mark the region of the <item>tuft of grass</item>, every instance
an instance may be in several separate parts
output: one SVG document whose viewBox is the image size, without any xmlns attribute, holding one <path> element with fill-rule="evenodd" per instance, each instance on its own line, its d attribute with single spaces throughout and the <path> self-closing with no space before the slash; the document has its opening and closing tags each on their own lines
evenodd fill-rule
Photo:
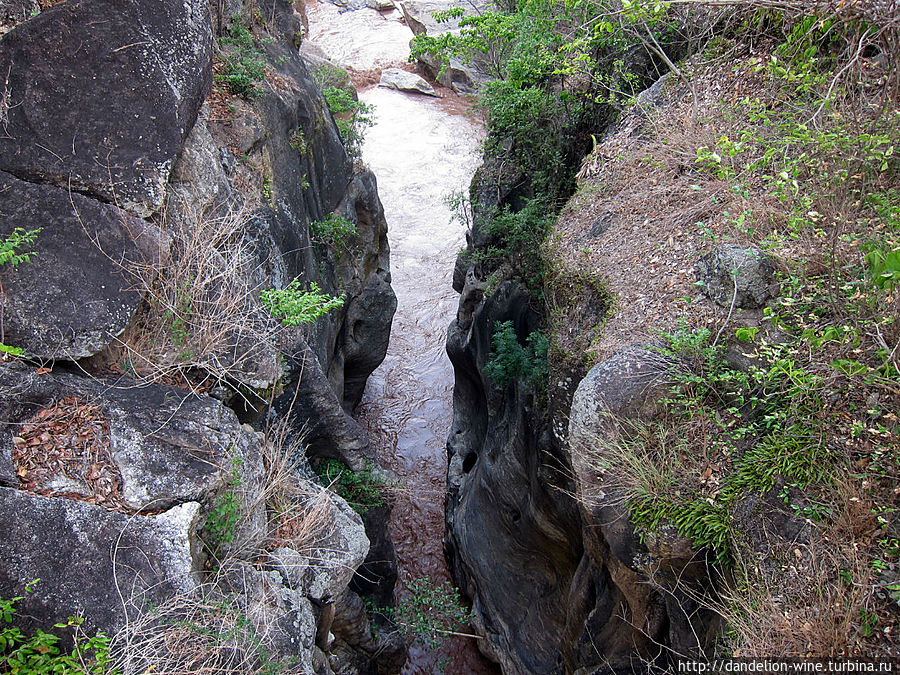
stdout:
<svg viewBox="0 0 900 675">
<path fill-rule="evenodd" d="M 250 285 L 255 258 L 243 234 L 251 215 L 247 210 L 234 210 L 219 216 L 203 213 L 173 214 L 164 221 L 170 242 L 166 250 L 162 241 L 156 258 L 126 269 L 147 299 L 144 310 L 137 323 L 119 342 L 132 375 L 151 381 L 191 382 L 199 375 L 227 381 L 229 372 L 238 372 L 244 364 L 259 358 L 273 344 L 274 332 L 255 298 L 257 291 Z"/>
</svg>

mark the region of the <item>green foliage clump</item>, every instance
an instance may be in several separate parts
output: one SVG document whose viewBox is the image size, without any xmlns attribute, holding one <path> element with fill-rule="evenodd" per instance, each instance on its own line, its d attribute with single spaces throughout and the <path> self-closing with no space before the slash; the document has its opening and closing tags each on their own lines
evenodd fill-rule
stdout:
<svg viewBox="0 0 900 675">
<path fill-rule="evenodd" d="M 344 69 L 326 62 L 315 65 L 311 72 L 312 78 L 319 88 L 323 89 L 327 87 L 352 88 L 352 85 L 349 74 Z"/>
<path fill-rule="evenodd" d="M 354 471 L 338 460 L 325 459 L 315 469 L 317 474 L 341 497 L 346 501 L 361 515 L 365 515 L 370 508 L 381 506 L 384 502 L 383 492 L 386 486 L 385 482 L 375 471 L 374 465 L 370 463 L 363 469 L 359 471 Z"/>
<path fill-rule="evenodd" d="M 309 290 L 303 290 L 299 279 L 294 279 L 286 288 L 278 290 L 274 289 L 263 291 L 260 296 L 263 303 L 274 317 L 281 319 L 283 326 L 296 326 L 313 322 L 330 311 L 342 307 L 344 303 L 344 296 L 333 297 L 323 293 L 318 285 L 314 282 L 310 284 Z"/>
<path fill-rule="evenodd" d="M 428 576 L 412 580 L 406 587 L 406 593 L 400 600 L 396 608 L 390 608 L 385 611 L 398 626 L 400 631 L 408 640 L 421 642 L 426 648 L 432 649 L 440 646 L 444 638 L 469 620 L 470 612 L 462 605 L 458 592 L 446 582 L 437 585 Z"/>
<path fill-rule="evenodd" d="M 355 237 L 358 233 L 356 225 L 346 218 L 336 213 L 330 213 L 323 220 L 310 222 L 310 230 L 313 238 L 320 242 L 327 244 L 337 249 L 341 249 L 346 247 L 351 238 Z"/>
<path fill-rule="evenodd" d="M 228 34 L 219 38 L 219 45 L 224 53 L 224 72 L 216 75 L 216 80 L 223 82 L 230 92 L 247 100 L 253 100 L 263 92 L 258 85 L 265 79 L 266 65 L 262 59 L 263 55 L 257 47 L 249 28 L 242 23 L 240 16 L 235 15 L 228 28 Z"/>
<path fill-rule="evenodd" d="M 215 499 L 213 506 L 209 510 L 206 521 L 205 529 L 209 536 L 209 542 L 213 549 L 233 542 L 236 531 L 236 527 L 242 515 L 242 499 L 240 493 L 240 488 L 242 484 L 241 468 L 242 462 L 238 457 L 231 460 L 231 478 L 227 489 Z"/>
<path fill-rule="evenodd" d="M 29 636 L 11 624 L 16 611 L 15 606 L 24 596 L 8 599 L 0 598 L 0 671 L 16 675 L 110 675 L 110 639 L 102 633 L 86 638 L 78 634 L 78 628 L 83 624 L 84 618 L 70 617 L 67 621 L 54 624 L 55 629 L 76 629 L 76 639 L 71 653 L 64 653 L 59 646 L 60 639 L 58 635 L 40 630 Z M 26 585 L 26 592 L 30 592 L 37 580 Z"/>
<path fill-rule="evenodd" d="M 514 380 L 525 380 L 536 392 L 545 388 L 548 364 L 547 357 L 549 342 L 545 334 L 539 330 L 531 331 L 524 346 L 519 343 L 512 321 L 495 323 L 495 330 L 492 336 L 492 357 L 484 368 L 484 373 L 496 384 L 502 387 Z"/>
<path fill-rule="evenodd" d="M 505 276 L 521 280 L 536 299 L 542 298 L 545 268 L 541 247 L 553 222 L 553 215 L 539 200 L 529 200 L 521 210 L 516 211 L 507 206 L 492 213 L 481 215 L 482 230 L 490 236 L 491 245 L 480 247 L 466 254 L 481 266 L 484 275 L 500 270 Z"/>
<path fill-rule="evenodd" d="M 16 266 L 24 262 L 30 262 L 30 259 L 34 252 L 20 252 L 17 250 L 24 246 L 29 246 L 33 244 L 41 230 L 41 228 L 26 231 L 24 228 L 16 227 L 11 234 L 0 241 L 0 265 L 10 264 Z"/>
<path fill-rule="evenodd" d="M 290 147 L 301 155 L 305 154 L 310 150 L 302 127 L 298 127 L 291 136 L 289 142 Z"/>
<path fill-rule="evenodd" d="M 662 334 L 665 344 L 657 349 L 674 366 L 670 397 L 662 400 L 675 415 L 674 425 L 700 435 L 707 447 L 684 448 L 679 453 L 716 457 L 716 463 L 729 466 L 714 491 L 694 482 L 682 461 L 666 468 L 668 479 L 639 481 L 627 503 L 633 522 L 654 532 L 667 523 L 699 547 L 712 549 L 717 563 L 732 563 L 731 507 L 748 494 L 764 494 L 781 484 L 783 499 L 790 503 L 792 490 L 829 482 L 835 469 L 835 457 L 826 445 L 820 413 L 822 381 L 803 362 L 803 350 L 795 345 L 759 342 L 754 353 L 760 364 L 741 371 L 725 362 L 724 346 L 717 344 L 707 328 L 692 329 L 682 321 L 674 331 Z M 630 452 L 649 453 L 647 449 L 634 448 Z M 752 340 L 754 336 L 742 331 L 741 336 Z"/>
<path fill-rule="evenodd" d="M 348 156 L 353 159 L 361 158 L 362 145 L 365 128 L 371 125 L 373 121 L 371 117 L 372 107 L 358 100 L 352 88 L 348 88 L 329 85 L 322 88 L 322 92 L 330 112 L 334 118 L 342 141 Z"/>
<path fill-rule="evenodd" d="M 713 550 L 716 563 L 725 564 L 731 563 L 731 517 L 727 506 L 718 501 L 708 501 L 704 499 L 694 499 L 687 501 L 679 501 L 643 494 L 629 500 L 628 507 L 632 522 L 652 532 L 658 531 L 663 524 L 674 526 L 680 536 L 690 539 L 693 545 L 699 548 Z"/>
</svg>

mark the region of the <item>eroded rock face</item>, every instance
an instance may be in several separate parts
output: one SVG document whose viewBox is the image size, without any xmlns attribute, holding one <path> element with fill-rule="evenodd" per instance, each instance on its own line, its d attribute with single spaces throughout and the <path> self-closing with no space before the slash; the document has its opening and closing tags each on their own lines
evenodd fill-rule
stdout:
<svg viewBox="0 0 900 675">
<path fill-rule="evenodd" d="M 274 486 L 265 477 L 263 451 L 265 436 L 239 424 L 234 413 L 215 400 L 161 385 L 144 386 L 126 379 L 101 381 L 46 372 L 18 363 L 0 364 L 0 456 L 5 486 L 0 486 L 0 597 L 22 596 L 25 585 L 38 578 L 43 580 L 22 604 L 24 628 L 44 627 L 78 613 L 88 617 L 88 631 L 103 630 L 112 635 L 139 617 L 151 603 L 168 611 L 190 611 L 201 582 L 207 582 L 204 593 L 230 593 L 228 602 L 253 607 L 252 620 L 276 657 L 294 656 L 312 672 L 327 673 L 324 659 L 314 664 L 317 645 L 327 651 L 334 614 L 327 606 L 352 607 L 358 599 L 347 587 L 370 548 L 361 519 L 342 498 L 299 476 L 284 476 L 281 480 L 292 481 L 290 515 L 296 518 L 287 530 L 282 514 L 267 514 L 266 503 Z M 230 493 L 240 518 L 230 526 L 229 537 L 215 544 L 217 563 L 222 565 L 215 590 L 208 583 L 205 546 L 198 531 L 220 504 L 224 493 Z M 367 649 L 373 659 L 392 645 L 370 637 L 367 619 L 354 610 L 340 620 L 366 636 L 365 645 L 351 643 L 354 649 Z M 70 416 L 45 416 L 62 401 L 90 408 L 92 416 L 106 421 L 91 428 L 77 427 Z M 59 484 L 52 467 L 65 465 L 73 476 L 72 461 L 88 461 L 86 484 L 71 480 Z M 95 436 L 94 452 L 86 459 L 72 450 L 88 432 Z M 96 476 L 109 476 L 116 484 L 111 492 L 97 483 Z M 26 429 L 49 419 L 35 434 Z M 277 535 L 280 547 L 270 549 L 267 544 Z M 201 535 L 208 546 L 211 529 Z M 142 673 L 153 661 L 135 667 Z M 61 451 L 62 461 L 51 459 Z"/>
<path fill-rule="evenodd" d="M 694 654 L 705 641 L 710 619 L 695 601 L 709 580 L 705 558 L 671 528 L 663 528 L 643 543 L 631 522 L 612 470 L 601 469 L 602 449 L 618 442 L 622 420 L 649 420 L 661 410 L 658 401 L 669 393 L 666 374 L 670 366 L 659 354 L 639 347 L 628 347 L 592 369 L 579 384 L 573 399 L 569 427 L 569 451 L 576 484 L 576 494 L 582 519 L 583 556 L 571 585 L 563 652 L 568 669 L 627 668 L 638 658 L 648 662 L 667 657 L 658 649 L 662 644 L 680 654 Z"/>
<path fill-rule="evenodd" d="M 256 296 L 263 288 L 284 288 L 294 277 L 346 297 L 345 309 L 331 313 L 307 329 L 280 331 L 282 359 L 273 350 L 232 364 L 227 354 L 216 355 L 228 384 L 261 406 L 239 411 L 258 421 L 266 403 L 280 392 L 295 435 L 311 428 L 311 452 L 337 457 L 360 469 L 369 453 L 367 438 L 347 412 L 359 399 L 367 376 L 383 359 L 396 300 L 390 287 L 387 227 L 372 174 L 354 168 L 319 91 L 296 52 L 297 23 L 289 2 L 259 2 L 275 11 L 279 41 L 258 41 L 273 74 L 258 101 L 237 103 L 234 121 L 198 112 L 209 85 L 210 29 L 205 1 L 70 0 L 16 27 L 0 40 L 1 88 L 9 70 L 10 118 L 0 131 L 0 177 L 19 192 L 7 190 L 0 201 L 1 236 L 20 225 L 43 226 L 31 262 L 1 270 L 5 302 L 19 298 L 19 277 L 43 261 L 54 267 L 34 287 L 43 288 L 59 267 L 59 286 L 75 286 L 87 269 L 106 269 L 83 247 L 64 243 L 97 234 L 110 263 L 131 260 L 142 252 L 163 253 L 168 239 L 141 217 L 153 216 L 163 230 L 175 220 L 189 224 L 191 214 L 243 212 L 247 216 L 236 242 L 247 251 L 248 312 L 262 311 Z M 89 558 L 89 569 L 101 565 L 110 548 L 107 536 L 120 517 L 160 545 L 172 539 L 150 519 L 196 510 L 175 519 L 185 534 L 191 558 L 170 547 L 159 552 L 168 562 L 145 561 L 153 572 L 177 578 L 202 572 L 194 531 L 227 493 L 237 494 L 243 509 L 231 541 L 219 542 L 218 554 L 235 564 L 227 575 L 238 603 L 260 603 L 268 624 L 282 631 L 274 638 L 279 654 L 295 654 L 306 672 L 331 673 L 326 652 L 351 654 L 340 672 L 398 671 L 406 647 L 371 638 L 361 599 L 347 587 L 361 561 L 381 565 L 378 592 L 389 598 L 397 568 L 384 518 L 370 529 L 380 538 L 371 548 L 360 520 L 340 498 L 329 496 L 315 548 L 282 546 L 279 559 L 303 560 L 303 577 L 282 574 L 277 561 L 258 554 L 279 524 L 266 521 L 263 435 L 239 424 L 235 413 L 214 399 L 166 386 L 146 386 L 124 378 L 91 379 L 58 363 L 52 371 L 3 362 L 0 369 L 0 484 L 13 510 L 25 503 L 33 511 L 48 503 L 113 524 L 96 533 L 59 525 L 61 556 L 74 556 L 85 546 L 100 558 Z M 103 472 L 118 481 L 113 495 L 93 493 L 95 478 L 56 476 L 45 485 L 35 479 L 46 467 L 22 473 L 22 452 L 54 447 L 67 422 L 57 416 L 45 439 L 32 430 L 27 439 L 14 434 L 64 400 L 71 407 L 90 401 L 92 426 L 106 451 Z M 140 295 L 114 277 L 87 289 L 90 296 L 71 302 L 103 336 L 81 351 L 72 347 L 50 358 L 79 359 L 105 347 L 133 317 Z M 358 233 L 341 252 L 310 240 L 309 225 L 336 211 L 357 225 Z M 120 616 L 97 611 L 87 601 L 113 604 L 110 578 L 100 578 L 101 588 L 83 588 L 85 613 L 98 615 L 97 627 L 121 625 Z M 121 291 L 132 303 L 113 326 L 105 324 L 89 312 Z M 4 576 L 11 568 L 0 556 L 0 596 L 12 597 L 31 579 Z M 31 530 L 0 526 L 0 549 L 13 553 Z M 248 12 L 247 2 L 220 2 L 223 23 L 235 12 Z M 66 317 L 57 332 L 79 332 L 78 316 Z M 155 602 L 192 589 L 163 586 Z M 12 342 L 13 312 L 5 308 L 6 342 Z M 86 233 L 66 215 L 72 206 L 87 224 Z M 60 240 L 69 257 L 40 248 Z M 59 227 L 40 214 L 62 208 Z M 45 319 L 44 303 L 33 302 L 34 322 Z M 110 349 L 87 365 L 104 368 Z M 136 537 L 128 555 L 139 555 L 144 543 Z M 116 199 L 122 210 L 101 203 Z M 234 150 L 251 158 L 239 163 Z M 92 501 L 121 511 L 100 510 Z M 311 495 L 322 489 L 309 483 Z"/>
<path fill-rule="evenodd" d="M 56 187 L 24 182 L 0 171 L 0 193 L 3 197 L 0 212 L 0 236 L 7 238 L 17 228 L 40 230 L 34 242 L 20 247 L 18 253 L 33 253 L 28 262 L 1 266 L 4 342 L 38 358 L 74 360 L 99 353 L 124 331 L 138 309 L 142 299 L 128 273 L 128 267 L 141 260 L 138 248 L 140 240 L 152 238 L 152 227 L 118 209 Z"/>
<path fill-rule="evenodd" d="M 0 130 L 0 169 L 28 181 L 49 183 L 87 193 L 145 217 L 160 208 L 171 168 L 211 84 L 211 34 L 206 0 L 72 0 L 55 6 L 13 29 L 0 40 L 0 68 L 9 95 L 8 118 Z"/>
<path fill-rule="evenodd" d="M 527 293 L 507 282 L 475 312 L 468 328 L 455 321 L 448 331 L 447 350 L 455 369 L 454 422 L 448 442 L 449 462 L 445 549 L 454 579 L 472 600 L 476 622 L 486 639 L 478 647 L 500 663 L 505 673 L 557 673 L 561 659 L 561 637 L 565 626 L 569 584 L 580 558 L 578 513 L 568 498 L 559 450 L 535 409 L 533 397 L 526 387 L 514 383 L 500 389 L 481 374 L 490 354 L 490 339 L 496 321 L 512 320 L 522 341 L 537 320 L 529 311 Z"/>
</svg>

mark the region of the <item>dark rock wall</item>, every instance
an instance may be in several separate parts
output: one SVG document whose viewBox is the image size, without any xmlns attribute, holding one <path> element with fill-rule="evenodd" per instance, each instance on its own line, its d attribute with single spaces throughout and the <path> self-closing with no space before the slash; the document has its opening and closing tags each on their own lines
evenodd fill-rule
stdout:
<svg viewBox="0 0 900 675">
<path fill-rule="evenodd" d="M 565 626 L 569 586 L 581 554 L 579 518 L 573 502 L 564 495 L 567 485 L 560 448 L 542 420 L 531 391 L 515 382 L 501 389 L 481 374 L 490 354 L 490 337 L 496 322 L 512 321 L 522 342 L 538 319 L 528 305 L 529 296 L 517 285 L 507 282 L 478 308 L 469 321 L 455 321 L 448 330 L 447 350 L 455 369 L 454 422 L 448 442 L 449 463 L 445 549 L 454 579 L 474 602 L 476 623 L 488 640 L 481 646 L 509 673 L 541 673 L 560 672 L 560 636 Z"/>
<path fill-rule="evenodd" d="M 255 261 L 248 268 L 247 287 L 256 289 L 247 312 L 259 312 L 258 290 L 284 287 L 293 279 L 318 283 L 326 293 L 345 295 L 345 305 L 308 329 L 285 332 L 278 350 L 240 364 L 222 355 L 223 378 L 242 391 L 238 397 L 214 390 L 246 422 L 288 421 L 293 435 L 308 443 L 311 455 L 334 457 L 360 469 L 371 454 L 366 437 L 349 413 L 360 398 L 367 378 L 383 359 L 396 302 L 390 283 L 387 229 L 373 174 L 348 160 L 330 112 L 297 51 L 299 19 L 288 2 L 209 2 L 205 0 L 69 0 L 38 14 L 31 3 L 4 4 L 0 21 L 0 236 L 9 237 L 16 227 L 41 230 L 32 246 L 32 262 L 0 267 L 0 341 L 24 349 L 55 371 L 72 369 L 74 382 L 84 375 L 72 362 L 94 371 L 115 359 L 109 348 L 135 322 L 146 300 L 123 271 L 128 264 L 166 254 L 168 226 L 205 214 L 245 213 L 240 235 Z M 258 40 L 268 75 L 255 102 L 211 97 L 214 41 L 234 12 L 242 12 L 259 37 L 273 30 L 276 40 Z M 357 650 L 358 672 L 376 672 L 379 663 L 396 662 L 404 647 L 372 639 L 351 595 L 340 600 L 337 625 L 345 625 L 342 649 Z M 381 596 L 389 599 L 397 571 L 385 517 L 368 522 L 374 582 Z M 358 225 L 358 235 L 340 252 L 311 240 L 309 224 L 335 211 Z M 12 404 L 44 395 L 34 375 L 0 391 L 5 425 L 21 424 Z M 205 485 L 190 493 L 194 511 L 178 535 L 189 540 L 213 497 Z M 0 594 L 15 595 L 27 581 L 5 561 L 0 567 Z M 7 441 L 0 452 L 0 482 L 11 489 L 19 486 Z M 17 551 L 12 532 L 28 535 L 30 525 L 16 519 L 16 527 L 0 529 L 0 550 Z M 119 376 L 101 387 L 140 392 L 128 378 Z M 227 482 L 229 469 L 216 464 L 215 484 Z M 153 449 L 137 444 L 134 463 Z M 221 445 L 197 419 L 207 443 Z M 269 414 L 263 415 L 271 393 L 280 394 Z M 22 552 L 19 566 L 27 577 L 32 571 Z M 225 410 L 217 400 L 203 398 L 205 405 Z M 3 503 L 23 501 L 12 490 Z M 353 643 L 356 635 L 366 634 L 365 644 Z M 333 592 L 342 593 L 349 575 Z M 191 418 L 191 404 L 180 411 Z"/>
<path fill-rule="evenodd" d="M 656 400 L 665 394 L 666 365 L 654 351 L 630 349 L 589 371 L 559 420 L 538 408 L 532 390 L 521 380 L 500 388 L 482 373 L 489 356 L 494 323 L 511 320 L 522 343 L 537 323 L 526 291 L 507 281 L 495 293 L 480 302 L 461 300 L 461 308 L 475 304 L 474 312 L 462 311 L 448 330 L 447 350 L 455 369 L 454 422 L 448 441 L 449 460 L 445 550 L 454 579 L 473 603 L 475 628 L 486 638 L 478 647 L 500 664 L 505 674 L 628 672 L 654 664 L 665 666 L 671 651 L 689 655 L 708 642 L 711 619 L 695 602 L 710 584 L 706 558 L 673 533 L 666 532 L 642 542 L 628 518 L 620 497 L 605 485 L 593 462 L 595 443 L 616 439 L 610 416 L 641 419 L 653 416 Z M 550 429 L 569 429 L 562 439 Z"/>
</svg>

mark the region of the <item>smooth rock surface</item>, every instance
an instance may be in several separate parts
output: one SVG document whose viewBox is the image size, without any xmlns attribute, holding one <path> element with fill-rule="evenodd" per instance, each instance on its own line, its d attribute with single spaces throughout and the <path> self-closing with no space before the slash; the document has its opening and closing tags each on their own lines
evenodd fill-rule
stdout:
<svg viewBox="0 0 900 675">
<path fill-rule="evenodd" d="M 390 68 L 382 70 L 379 86 L 382 86 L 408 92 L 425 94 L 423 95 L 438 96 L 434 89 L 426 80 L 415 74 L 396 68 Z"/>
<path fill-rule="evenodd" d="M 18 227 L 40 230 L 34 243 L 20 248 L 19 253 L 33 252 L 30 261 L 1 266 L 4 342 L 22 348 L 29 355 L 43 359 L 77 360 L 100 352 L 125 330 L 140 306 L 141 296 L 134 288 L 135 279 L 128 274 L 128 267 L 141 260 L 138 250 L 141 241 L 155 238 L 152 226 L 128 215 L 116 208 L 59 188 L 20 181 L 9 174 L 0 172 L 0 236 L 7 237 Z"/>
<path fill-rule="evenodd" d="M 15 28 L 0 39 L 0 69 L 10 95 L 8 118 L 0 134 L 0 169 L 28 181 L 47 182 L 85 192 L 145 217 L 161 208 L 168 175 L 211 85 L 211 34 L 207 0 L 69 0 L 45 11 Z"/>
<path fill-rule="evenodd" d="M 500 388 L 481 374 L 491 352 L 491 335 L 497 322 L 512 321 L 521 341 L 536 327 L 536 317 L 530 312 L 527 292 L 508 281 L 475 311 L 466 329 L 457 320 L 448 329 L 447 351 L 455 370 L 453 426 L 447 442 L 449 456 L 445 551 L 454 580 L 472 601 L 476 628 L 486 639 L 479 641 L 479 649 L 500 664 L 505 673 L 552 673 L 560 657 L 561 638 L 565 625 L 570 581 L 578 565 L 580 526 L 577 510 L 565 494 L 572 489 L 567 486 L 557 445 L 541 423 L 529 388 L 512 383 Z"/>
</svg>

